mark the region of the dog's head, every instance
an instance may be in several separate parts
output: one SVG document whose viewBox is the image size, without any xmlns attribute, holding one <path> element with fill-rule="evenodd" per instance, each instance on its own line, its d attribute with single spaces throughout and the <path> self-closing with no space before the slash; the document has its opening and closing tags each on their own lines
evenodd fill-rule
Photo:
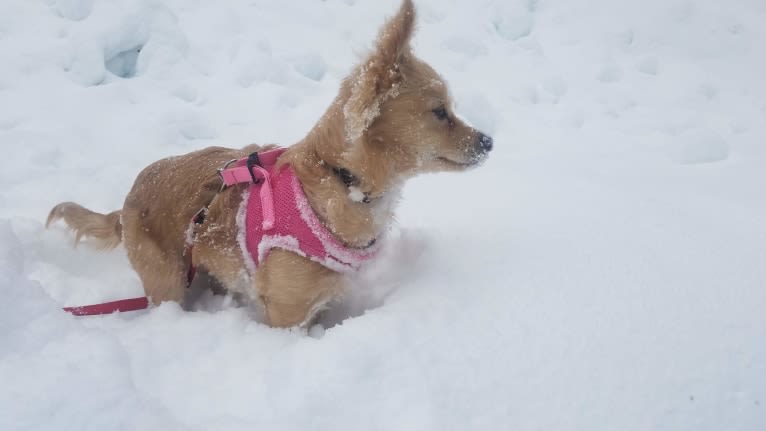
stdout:
<svg viewBox="0 0 766 431">
<path fill-rule="evenodd" d="M 384 25 L 379 34 L 374 51 L 352 73 L 344 82 L 337 103 L 341 107 L 345 137 L 345 148 L 340 156 L 348 169 L 359 174 L 370 184 L 373 194 L 418 173 L 461 170 L 478 165 L 487 158 L 493 142 L 491 138 L 463 122 L 455 114 L 447 86 L 442 78 L 428 65 L 413 54 L 410 47 L 410 40 L 414 30 L 415 10 L 411 0 L 404 0 L 397 14 Z"/>
</svg>

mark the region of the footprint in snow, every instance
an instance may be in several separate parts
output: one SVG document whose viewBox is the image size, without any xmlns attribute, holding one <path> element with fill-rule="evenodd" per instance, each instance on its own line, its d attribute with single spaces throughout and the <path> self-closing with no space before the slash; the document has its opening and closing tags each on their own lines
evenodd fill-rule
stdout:
<svg viewBox="0 0 766 431">
<path fill-rule="evenodd" d="M 610 63 L 602 66 L 602 67 L 597 76 L 597 79 L 603 83 L 610 83 L 619 82 L 623 77 L 624 73 L 621 67 L 615 63 Z"/>
<path fill-rule="evenodd" d="M 320 55 L 313 53 L 307 53 L 292 60 L 293 69 L 301 75 L 310 80 L 318 82 L 323 78 L 326 72 L 327 68 L 326 62 L 324 60 Z"/>
<path fill-rule="evenodd" d="M 688 165 L 692 165 L 716 162 L 726 160 L 729 155 L 729 145 L 719 134 L 707 129 L 694 129 L 679 136 L 674 146 L 674 159 L 681 164 Z"/>
<path fill-rule="evenodd" d="M 452 36 L 445 43 L 446 48 L 451 51 L 462 55 L 470 59 L 487 54 L 487 49 L 482 43 L 469 39 L 457 36 Z"/>
<path fill-rule="evenodd" d="M 648 56 L 639 61 L 636 65 L 636 68 L 638 71 L 648 75 L 657 75 L 659 71 L 659 62 L 657 58 L 653 56 Z"/>
<path fill-rule="evenodd" d="M 92 12 L 94 0 L 58 0 L 54 2 L 50 2 L 50 7 L 55 13 L 63 18 L 75 21 L 81 21 L 88 17 Z"/>
</svg>

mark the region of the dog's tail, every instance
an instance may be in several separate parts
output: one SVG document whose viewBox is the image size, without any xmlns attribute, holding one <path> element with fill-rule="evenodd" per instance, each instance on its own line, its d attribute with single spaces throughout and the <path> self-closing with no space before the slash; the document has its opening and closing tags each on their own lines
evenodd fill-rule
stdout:
<svg viewBox="0 0 766 431">
<path fill-rule="evenodd" d="M 46 223 L 46 229 L 52 223 L 61 219 L 75 232 L 75 247 L 83 237 L 94 238 L 96 247 L 103 249 L 113 249 L 122 241 L 121 210 L 115 211 L 105 214 L 100 214 L 87 209 L 78 204 L 71 202 L 64 202 L 55 206 L 49 213 Z"/>
</svg>

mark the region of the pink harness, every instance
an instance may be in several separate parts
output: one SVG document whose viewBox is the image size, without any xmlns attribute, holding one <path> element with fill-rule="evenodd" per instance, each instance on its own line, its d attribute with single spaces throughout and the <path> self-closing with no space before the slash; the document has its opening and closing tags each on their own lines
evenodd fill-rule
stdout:
<svg viewBox="0 0 766 431">
<path fill-rule="evenodd" d="M 264 260 L 272 249 L 279 248 L 301 255 L 319 263 L 330 269 L 341 272 L 353 272 L 376 254 L 378 247 L 369 247 L 364 249 L 350 248 L 339 242 L 320 221 L 309 204 L 298 179 L 290 165 L 286 164 L 278 169 L 274 168 L 277 160 L 287 149 L 279 148 L 259 153 L 238 161 L 231 166 L 220 171 L 221 178 L 226 186 L 243 183 L 251 184 L 245 196 L 237 218 L 240 231 L 240 246 L 249 253 L 256 268 Z"/>
</svg>

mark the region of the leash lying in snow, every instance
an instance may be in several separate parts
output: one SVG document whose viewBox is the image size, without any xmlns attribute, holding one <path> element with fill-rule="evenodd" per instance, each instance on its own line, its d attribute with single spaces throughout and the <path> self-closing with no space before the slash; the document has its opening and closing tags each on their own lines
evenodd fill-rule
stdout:
<svg viewBox="0 0 766 431">
<path fill-rule="evenodd" d="M 122 312 L 140 310 L 148 308 L 149 302 L 147 297 L 138 297 L 136 298 L 126 299 L 102 303 L 83 306 L 67 307 L 63 308 L 63 310 L 77 316 L 101 315 L 114 313 L 118 311 Z"/>
<path fill-rule="evenodd" d="M 142 310 L 149 308 L 149 298 L 145 297 L 139 297 L 82 306 L 64 307 L 63 310 L 77 316 L 86 316 L 111 314 L 115 312 L 122 312 Z M 196 274 L 196 268 L 192 264 L 187 273 L 187 287 L 190 286 Z M 194 216 L 193 223 L 200 223 L 202 210 Z M 191 254 L 191 248 L 187 251 Z"/>
</svg>

